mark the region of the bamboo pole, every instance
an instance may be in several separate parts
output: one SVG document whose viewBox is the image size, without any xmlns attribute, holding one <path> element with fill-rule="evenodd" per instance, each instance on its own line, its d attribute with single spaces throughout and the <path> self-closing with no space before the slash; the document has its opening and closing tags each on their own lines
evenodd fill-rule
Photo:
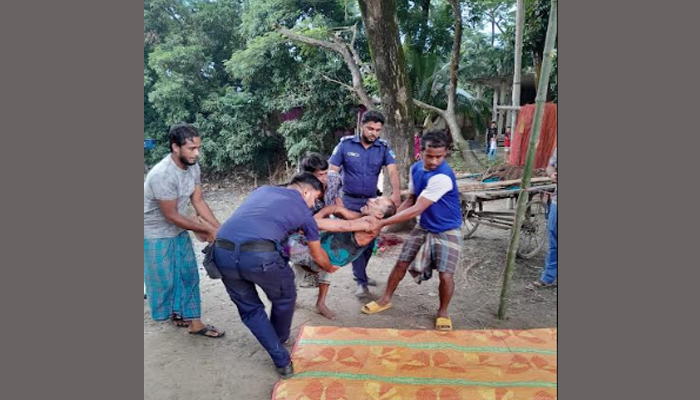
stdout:
<svg viewBox="0 0 700 400">
<path fill-rule="evenodd" d="M 545 43 L 544 55 L 543 59 L 535 104 L 536 106 L 524 170 L 522 188 L 518 200 L 515 218 L 512 229 L 505 270 L 498 314 L 499 319 L 504 319 L 508 303 L 508 298 L 510 283 L 514 270 L 515 259 L 519 242 L 521 226 L 528 198 L 526 190 L 529 188 L 531 179 L 533 162 L 542 124 L 550 74 L 552 65 L 554 43 L 557 33 L 557 0 L 551 0 L 550 15 Z"/>
</svg>

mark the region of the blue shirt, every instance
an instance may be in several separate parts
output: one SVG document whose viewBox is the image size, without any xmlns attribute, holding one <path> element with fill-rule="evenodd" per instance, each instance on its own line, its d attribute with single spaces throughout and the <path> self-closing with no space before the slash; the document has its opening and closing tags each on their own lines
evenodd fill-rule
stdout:
<svg viewBox="0 0 700 400">
<path fill-rule="evenodd" d="M 451 179 L 453 186 L 451 190 L 446 193 L 436 202 L 423 211 L 420 217 L 420 226 L 433 233 L 439 233 L 454 229 L 460 228 L 463 224 L 460 203 L 460 197 L 455 175 L 449 165 L 444 161 L 433 171 L 428 171 L 424 169 L 424 165 L 422 159 L 411 166 L 411 175 L 413 182 L 416 198 L 418 198 L 423 190 L 427 187 L 429 179 L 438 174 L 445 174 Z"/>
<path fill-rule="evenodd" d="M 302 229 L 308 241 L 319 241 L 319 233 L 317 224 L 313 217 L 312 211 L 308 208 L 301 194 L 297 190 L 275 186 L 263 186 L 253 191 L 250 195 L 228 220 L 226 220 L 217 233 L 217 238 L 224 239 L 241 244 L 252 241 L 270 240 L 280 244 L 291 233 Z"/>
<path fill-rule="evenodd" d="M 340 142 L 335 148 L 329 162 L 334 166 L 342 167 L 343 181 L 343 202 L 346 207 L 357 212 L 364 205 L 369 198 L 376 197 L 378 177 L 382 167 L 386 165 L 395 164 L 395 156 L 385 140 L 377 139 L 369 148 L 365 149 L 360 140 L 359 135 L 343 137 Z"/>
</svg>

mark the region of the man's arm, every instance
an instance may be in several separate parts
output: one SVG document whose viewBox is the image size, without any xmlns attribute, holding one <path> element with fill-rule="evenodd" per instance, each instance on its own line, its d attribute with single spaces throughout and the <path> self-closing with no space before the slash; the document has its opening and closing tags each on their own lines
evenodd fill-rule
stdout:
<svg viewBox="0 0 700 400">
<path fill-rule="evenodd" d="M 400 182 L 398 169 L 395 163 L 387 165 L 387 171 L 388 171 L 392 188 L 391 200 L 393 201 L 395 206 L 399 206 L 401 204 L 400 187 Z"/>
<path fill-rule="evenodd" d="M 398 213 L 399 213 L 415 204 L 416 198 L 415 194 L 409 194 L 405 201 L 398 207 L 397 212 Z"/>
<path fill-rule="evenodd" d="M 339 173 L 340 169 L 340 167 L 332 164 L 329 164 L 329 170 L 332 171 Z"/>
<path fill-rule="evenodd" d="M 219 229 L 221 224 L 218 220 L 213 214 L 210 208 L 206 202 L 203 198 L 201 185 L 196 185 L 193 193 L 191 196 L 191 202 L 195 210 L 199 216 L 213 226 L 214 228 Z"/>
<path fill-rule="evenodd" d="M 350 220 L 341 220 L 325 219 L 317 220 L 318 228 L 325 231 L 332 232 L 345 232 L 366 231 L 370 231 L 374 229 L 378 226 L 375 218 L 368 217 L 364 217 L 360 219 Z"/>
<path fill-rule="evenodd" d="M 546 169 L 546 174 L 552 179 L 554 183 L 557 183 L 557 171 L 553 166 L 549 165 Z"/>
<path fill-rule="evenodd" d="M 328 255 L 322 248 L 319 240 L 314 241 L 309 241 L 308 245 L 310 252 L 312 258 L 317 265 L 326 271 L 330 273 L 336 272 L 340 268 L 331 264 Z"/>
<path fill-rule="evenodd" d="M 206 240 L 212 243 L 215 239 L 217 230 L 206 226 L 200 223 L 190 219 L 180 214 L 177 209 L 177 200 L 159 200 L 159 207 L 167 221 L 183 229 L 189 230 L 206 235 Z"/>
<path fill-rule="evenodd" d="M 415 200 L 415 195 L 411 195 L 400 207 L 401 211 L 389 218 L 378 222 L 381 226 L 384 226 L 401 223 L 412 219 L 421 214 L 426 209 L 431 206 L 434 202 L 422 196 L 418 197 L 414 204 L 406 208 L 405 205 L 408 205 L 409 200 L 412 196 Z"/>
</svg>

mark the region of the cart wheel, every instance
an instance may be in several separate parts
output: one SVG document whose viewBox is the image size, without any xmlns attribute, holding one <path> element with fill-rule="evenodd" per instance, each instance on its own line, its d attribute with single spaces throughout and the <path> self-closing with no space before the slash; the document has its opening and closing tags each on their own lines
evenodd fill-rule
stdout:
<svg viewBox="0 0 700 400">
<path fill-rule="evenodd" d="M 463 223 L 461 230 L 464 239 L 471 237 L 476 230 L 479 224 L 478 219 L 474 215 L 475 210 L 468 205 L 465 201 L 462 201 L 461 204 Z"/>
<path fill-rule="evenodd" d="M 542 248 L 547 238 L 547 210 L 546 203 L 538 199 L 531 201 L 527 204 L 523 224 L 521 228 L 518 250 L 516 255 L 522 258 L 530 258 L 536 255 Z"/>
</svg>

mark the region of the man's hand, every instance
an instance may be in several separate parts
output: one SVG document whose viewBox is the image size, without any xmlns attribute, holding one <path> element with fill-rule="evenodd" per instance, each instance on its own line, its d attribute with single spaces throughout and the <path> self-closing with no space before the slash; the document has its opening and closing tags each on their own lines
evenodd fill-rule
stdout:
<svg viewBox="0 0 700 400">
<path fill-rule="evenodd" d="M 339 267 L 332 264 L 330 264 L 330 268 L 325 268 L 326 272 L 330 273 L 334 273 L 340 269 Z"/>
<path fill-rule="evenodd" d="M 400 192 L 396 191 L 392 193 L 391 198 L 391 199 L 394 204 L 394 206 L 398 208 L 401 204 L 401 199 Z"/>
<path fill-rule="evenodd" d="M 378 223 L 380 221 L 375 218 L 371 216 L 366 216 L 359 219 L 362 221 L 367 223 L 368 225 L 367 229 L 365 231 L 369 232 L 373 231 L 378 228 L 381 229 L 381 228 Z"/>
<path fill-rule="evenodd" d="M 557 183 L 557 171 L 554 171 L 554 172 L 550 174 L 550 178 L 552 179 L 554 183 Z"/>
</svg>

